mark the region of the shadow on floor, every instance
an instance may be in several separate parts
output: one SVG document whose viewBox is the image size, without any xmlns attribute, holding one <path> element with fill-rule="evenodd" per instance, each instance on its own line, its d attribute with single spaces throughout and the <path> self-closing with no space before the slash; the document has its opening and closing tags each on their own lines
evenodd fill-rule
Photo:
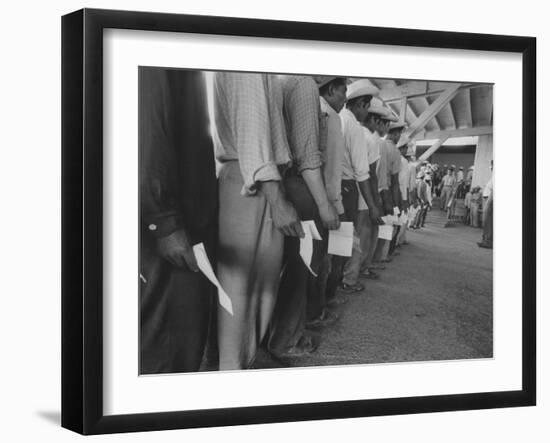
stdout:
<svg viewBox="0 0 550 443">
<path fill-rule="evenodd" d="M 46 421 L 57 426 L 61 426 L 61 412 L 59 411 L 38 411 L 37 410 L 36 415 L 40 417 Z"/>
</svg>

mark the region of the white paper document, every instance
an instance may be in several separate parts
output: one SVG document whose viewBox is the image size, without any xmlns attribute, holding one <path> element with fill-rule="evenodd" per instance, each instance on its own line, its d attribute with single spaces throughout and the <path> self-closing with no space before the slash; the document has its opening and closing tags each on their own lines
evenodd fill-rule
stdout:
<svg viewBox="0 0 550 443">
<path fill-rule="evenodd" d="M 387 224 L 383 225 L 380 225 L 379 228 L 378 238 L 386 240 L 390 240 L 392 239 L 393 231 L 393 225 L 391 224 Z"/>
<path fill-rule="evenodd" d="M 218 300 L 220 305 L 231 315 L 233 315 L 232 301 L 220 284 L 214 272 L 208 257 L 203 243 L 200 243 L 193 246 L 194 254 L 199 268 L 203 273 L 218 289 Z"/>
<path fill-rule="evenodd" d="M 385 224 L 390 226 L 398 221 L 398 217 L 394 215 L 387 215 L 383 217 L 381 217 Z"/>
<path fill-rule="evenodd" d="M 329 230 L 328 249 L 328 254 L 351 257 L 354 243 L 353 226 L 353 222 L 341 222 L 338 230 Z"/>
<path fill-rule="evenodd" d="M 300 255 L 309 271 L 317 278 L 317 274 L 311 269 L 311 263 L 313 252 L 313 240 L 322 240 L 320 235 L 313 220 L 306 221 L 301 222 L 305 237 L 300 239 Z"/>
<path fill-rule="evenodd" d="M 411 207 L 409 210 L 409 216 L 408 218 L 410 222 L 413 222 L 415 218 L 418 211 L 418 208 Z"/>
</svg>

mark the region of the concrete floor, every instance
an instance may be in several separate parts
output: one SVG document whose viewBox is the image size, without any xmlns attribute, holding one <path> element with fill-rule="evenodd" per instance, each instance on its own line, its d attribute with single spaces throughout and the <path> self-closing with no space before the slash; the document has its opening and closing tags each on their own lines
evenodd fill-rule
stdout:
<svg viewBox="0 0 550 443">
<path fill-rule="evenodd" d="M 493 350 L 492 250 L 478 248 L 476 243 L 481 237 L 481 230 L 460 225 L 445 228 L 446 215 L 434 207 L 428 214 L 425 229 L 407 232 L 409 244 L 398 249 L 399 253 L 381 274 L 379 280 L 364 280 L 365 291 L 347 296 L 348 302 L 334 309 L 340 318 L 337 323 L 320 331 L 321 343 L 317 351 L 307 356 L 284 361 L 273 360 L 264 350 L 259 353 L 254 368 L 261 368 L 332 365 L 483 358 L 492 357 Z"/>
</svg>

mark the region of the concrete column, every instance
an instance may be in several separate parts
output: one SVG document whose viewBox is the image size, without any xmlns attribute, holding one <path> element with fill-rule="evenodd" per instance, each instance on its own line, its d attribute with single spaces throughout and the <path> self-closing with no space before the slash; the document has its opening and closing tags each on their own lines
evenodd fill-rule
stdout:
<svg viewBox="0 0 550 443">
<path fill-rule="evenodd" d="M 474 172 L 472 182 L 472 186 L 480 186 L 483 188 L 489 180 L 491 176 L 491 160 L 493 160 L 493 135 L 480 135 L 478 138 L 474 162 Z"/>
</svg>

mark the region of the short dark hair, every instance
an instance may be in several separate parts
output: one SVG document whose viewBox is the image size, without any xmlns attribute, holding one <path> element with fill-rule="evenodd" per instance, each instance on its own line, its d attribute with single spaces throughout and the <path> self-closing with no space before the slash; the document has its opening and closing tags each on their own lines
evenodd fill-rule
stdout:
<svg viewBox="0 0 550 443">
<path fill-rule="evenodd" d="M 381 120 L 381 116 L 379 114 L 375 113 L 368 112 L 366 117 L 365 122 L 369 122 L 372 118 L 376 124 L 377 123 Z"/>
<path fill-rule="evenodd" d="M 404 129 L 404 127 L 399 127 L 397 128 L 392 128 L 388 130 L 388 134 L 394 133 L 399 131 L 403 131 Z"/>
<path fill-rule="evenodd" d="M 331 86 L 336 87 L 345 86 L 347 83 L 347 79 L 344 77 L 337 77 L 335 78 L 319 88 L 319 92 L 321 96 L 326 95 L 327 95 Z"/>
<path fill-rule="evenodd" d="M 346 106 L 346 107 L 350 109 L 357 106 L 363 106 L 366 104 L 370 103 L 372 99 L 372 95 L 364 95 L 362 96 L 356 97 L 351 99 L 347 101 Z"/>
</svg>

